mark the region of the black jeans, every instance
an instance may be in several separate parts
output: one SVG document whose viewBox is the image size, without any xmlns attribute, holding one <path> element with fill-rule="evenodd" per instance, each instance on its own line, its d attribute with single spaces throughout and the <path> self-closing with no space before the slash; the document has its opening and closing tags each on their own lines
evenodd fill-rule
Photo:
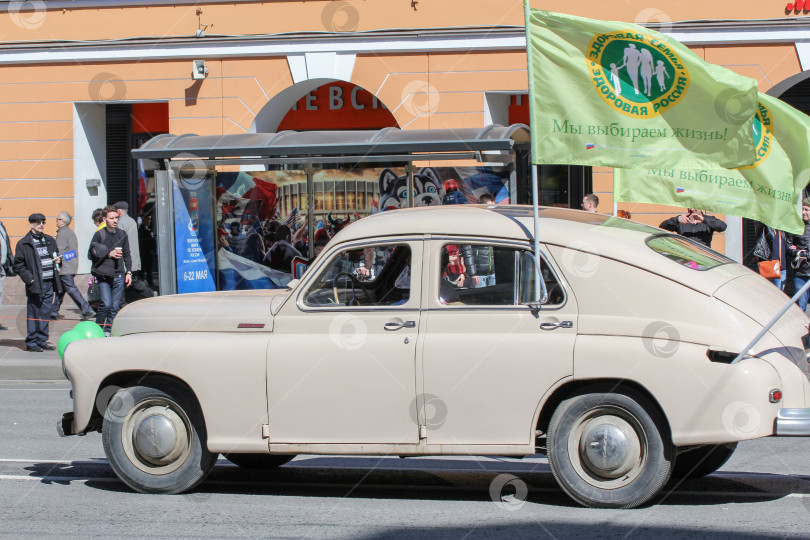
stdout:
<svg viewBox="0 0 810 540">
<path fill-rule="evenodd" d="M 42 285 L 42 294 L 27 296 L 27 336 L 25 340 L 25 345 L 30 348 L 45 345 L 48 340 L 50 317 L 52 310 L 54 291 L 54 283 L 50 280 L 43 280 Z"/>
<path fill-rule="evenodd" d="M 73 275 L 61 275 L 60 278 L 63 289 L 61 293 L 56 293 L 51 315 L 55 317 L 57 316 L 64 298 L 67 293 L 70 297 L 81 310 L 83 316 L 92 313 L 92 309 L 91 308 L 76 286 Z"/>
</svg>

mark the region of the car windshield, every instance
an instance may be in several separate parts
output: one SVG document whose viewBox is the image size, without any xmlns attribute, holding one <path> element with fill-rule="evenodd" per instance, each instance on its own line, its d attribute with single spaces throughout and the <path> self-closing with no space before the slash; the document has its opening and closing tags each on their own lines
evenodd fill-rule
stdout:
<svg viewBox="0 0 810 540">
<path fill-rule="evenodd" d="M 706 247 L 682 237 L 675 235 L 658 235 L 647 240 L 647 245 L 653 250 L 682 265 L 695 270 L 705 270 L 734 261 Z"/>
</svg>

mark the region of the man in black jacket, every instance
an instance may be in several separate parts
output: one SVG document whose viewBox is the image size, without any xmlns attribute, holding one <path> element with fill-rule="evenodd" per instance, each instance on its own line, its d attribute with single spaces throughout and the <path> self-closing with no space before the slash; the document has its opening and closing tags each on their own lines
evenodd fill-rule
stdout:
<svg viewBox="0 0 810 540">
<path fill-rule="evenodd" d="M 806 197 L 802 202 L 802 217 L 805 224 L 804 233 L 800 235 L 786 234 L 787 256 L 794 270 L 794 280 L 795 290 L 798 292 L 810 278 L 810 264 L 808 261 L 808 255 L 810 248 L 810 197 Z M 802 311 L 806 311 L 810 295 L 810 291 L 806 291 L 796 302 Z"/>
<path fill-rule="evenodd" d="M 46 219 L 42 213 L 34 213 L 29 216 L 30 231 L 16 245 L 13 271 L 25 282 L 27 302 L 27 336 L 25 341 L 26 351 L 35 352 L 56 349 L 48 342 L 50 317 L 54 294 L 61 291 L 58 265 L 60 260 L 55 239 L 43 233 Z"/>
<path fill-rule="evenodd" d="M 702 210 L 688 208 L 686 214 L 677 216 L 664 221 L 658 226 L 662 229 L 676 232 L 681 235 L 696 241 L 710 248 L 714 232 L 722 232 L 726 230 L 727 224 L 721 220 L 715 217 L 706 215 Z"/>
<path fill-rule="evenodd" d="M 113 206 L 108 206 L 103 209 L 106 226 L 98 230 L 92 238 L 88 255 L 92 262 L 91 273 L 97 279 L 102 301 L 102 305 L 97 312 L 96 323 L 101 325 L 107 335 L 111 330 L 113 321 L 120 307 L 125 287 L 131 285 L 132 265 L 129 241 L 125 232 L 117 227 L 119 218 L 117 209 Z"/>
</svg>

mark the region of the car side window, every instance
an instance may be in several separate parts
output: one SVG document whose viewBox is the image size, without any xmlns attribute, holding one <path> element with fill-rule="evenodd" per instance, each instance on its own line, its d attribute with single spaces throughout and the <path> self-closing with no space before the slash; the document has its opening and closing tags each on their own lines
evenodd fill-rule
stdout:
<svg viewBox="0 0 810 540">
<path fill-rule="evenodd" d="M 311 307 L 336 306 L 395 306 L 404 305 L 410 297 L 411 283 L 410 284 L 411 250 L 407 244 L 383 244 L 358 248 L 350 248 L 337 253 L 323 269 L 304 296 L 304 304 Z"/>
<path fill-rule="evenodd" d="M 528 251 L 495 245 L 477 244 L 446 243 L 440 249 L 439 287 L 438 291 L 440 303 L 448 305 L 497 306 L 509 306 L 527 303 L 534 288 L 536 274 L 533 262 Z M 546 304 L 560 304 L 564 299 L 562 288 L 545 261 L 541 259 L 541 271 L 549 293 L 549 300 Z"/>
</svg>

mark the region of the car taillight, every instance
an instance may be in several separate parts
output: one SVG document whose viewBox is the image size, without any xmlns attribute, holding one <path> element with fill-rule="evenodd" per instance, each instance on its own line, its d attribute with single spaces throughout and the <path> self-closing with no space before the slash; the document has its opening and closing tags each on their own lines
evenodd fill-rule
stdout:
<svg viewBox="0 0 810 540">
<path fill-rule="evenodd" d="M 769 401 L 772 403 L 777 403 L 781 401 L 783 396 L 783 394 L 781 390 L 777 389 L 774 389 L 770 391 L 769 396 Z"/>
</svg>

